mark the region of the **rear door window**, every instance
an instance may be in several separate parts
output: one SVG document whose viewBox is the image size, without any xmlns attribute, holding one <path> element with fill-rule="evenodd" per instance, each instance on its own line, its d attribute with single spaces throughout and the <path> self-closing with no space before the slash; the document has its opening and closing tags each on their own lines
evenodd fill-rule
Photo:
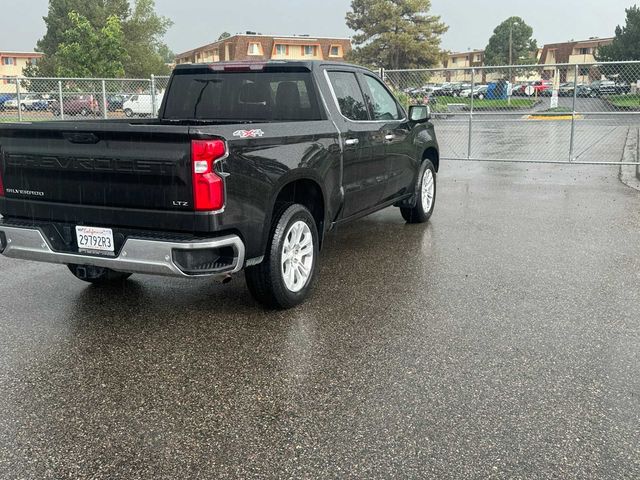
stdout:
<svg viewBox="0 0 640 480">
<path fill-rule="evenodd" d="M 363 94 L 360 87 L 355 73 L 351 72 L 330 71 L 328 74 L 341 114 L 348 119 L 356 121 L 365 121 L 370 120 Z"/>
</svg>

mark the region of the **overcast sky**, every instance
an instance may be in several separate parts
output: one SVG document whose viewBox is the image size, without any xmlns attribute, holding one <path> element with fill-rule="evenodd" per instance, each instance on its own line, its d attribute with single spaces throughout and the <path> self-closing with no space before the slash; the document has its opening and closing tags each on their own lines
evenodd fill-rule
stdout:
<svg viewBox="0 0 640 480">
<path fill-rule="evenodd" d="M 309 34 L 319 36 L 347 36 L 351 34 L 345 24 L 344 17 L 351 0 L 156 0 L 157 10 L 174 21 L 174 25 L 166 37 L 167 45 L 177 53 L 214 41 L 223 30 L 235 33 L 251 30 L 267 34 Z M 632 4 L 632 0 L 432 0 L 433 13 L 440 15 L 450 28 L 443 40 L 443 48 L 458 51 L 485 47 L 488 39 L 496 25 L 509 16 L 516 15 L 523 17 L 534 29 L 534 36 L 540 44 L 582 39 L 594 36 L 603 37 L 612 36 L 616 25 L 624 22 L 624 9 Z M 0 50 L 33 50 L 36 41 L 44 34 L 43 16 L 47 13 L 48 0 L 2 0 L 2 25 L 0 29 Z"/>
</svg>

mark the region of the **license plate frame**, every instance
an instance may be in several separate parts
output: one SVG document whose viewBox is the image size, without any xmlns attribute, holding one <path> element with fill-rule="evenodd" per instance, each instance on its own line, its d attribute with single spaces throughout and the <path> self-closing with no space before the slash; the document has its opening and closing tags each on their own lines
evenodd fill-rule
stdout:
<svg viewBox="0 0 640 480">
<path fill-rule="evenodd" d="M 115 247 L 112 229 L 96 227 L 76 226 L 76 239 L 79 251 L 86 252 L 95 252 L 112 254 L 115 253 Z"/>
</svg>

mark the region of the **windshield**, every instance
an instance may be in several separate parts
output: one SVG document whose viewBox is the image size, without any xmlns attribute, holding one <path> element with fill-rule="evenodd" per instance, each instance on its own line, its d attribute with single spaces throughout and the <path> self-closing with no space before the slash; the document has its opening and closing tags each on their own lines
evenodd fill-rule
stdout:
<svg viewBox="0 0 640 480">
<path fill-rule="evenodd" d="M 279 121 L 302 121 L 321 120 L 321 116 L 310 72 L 233 72 L 181 73 L 177 72 L 171 83 L 163 118 L 170 120 L 229 120 L 262 122 Z"/>
</svg>

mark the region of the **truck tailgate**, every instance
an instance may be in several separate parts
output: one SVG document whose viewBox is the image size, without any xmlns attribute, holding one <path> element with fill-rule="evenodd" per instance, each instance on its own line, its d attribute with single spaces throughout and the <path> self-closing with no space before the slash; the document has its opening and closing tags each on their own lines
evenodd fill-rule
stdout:
<svg viewBox="0 0 640 480">
<path fill-rule="evenodd" d="M 185 126 L 159 126 L 157 121 L 136 123 L 115 121 L 111 122 L 64 122 L 3 126 L 0 130 L 0 164 L 3 174 L 6 198 L 37 202 L 61 203 L 88 206 L 164 210 L 188 211 L 192 209 L 192 186 L 189 129 Z"/>
</svg>

